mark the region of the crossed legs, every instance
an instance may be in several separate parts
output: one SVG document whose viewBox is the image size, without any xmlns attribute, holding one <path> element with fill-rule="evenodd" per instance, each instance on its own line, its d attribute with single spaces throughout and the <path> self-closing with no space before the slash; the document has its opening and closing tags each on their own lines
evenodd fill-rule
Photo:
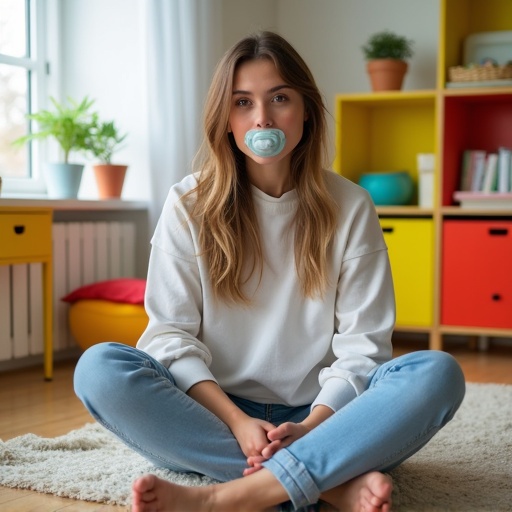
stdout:
<svg viewBox="0 0 512 512">
<path fill-rule="evenodd" d="M 180 471 L 194 471 L 206 474 L 223 482 L 215 487 L 183 488 L 160 480 L 153 476 L 146 476 L 133 483 L 133 511 L 212 510 L 266 510 L 290 499 L 296 509 L 321 499 L 337 509 L 372 512 L 387 512 L 391 505 L 391 480 L 382 473 L 394 467 L 420 449 L 455 413 L 464 396 L 464 380 L 461 370 L 451 356 L 442 352 L 428 351 L 411 353 L 383 365 L 372 376 L 366 391 L 315 429 L 264 463 L 264 469 L 240 479 L 246 461 L 229 430 L 221 421 L 176 388 L 168 371 L 144 353 L 125 346 L 106 344 L 84 355 L 76 370 L 75 385 L 78 395 L 98 421 L 115 433 L 126 443 L 157 465 Z"/>
<path fill-rule="evenodd" d="M 132 488 L 132 512 L 154 512 L 159 511 L 174 512 L 195 512 L 199 511 L 218 512 L 258 512 L 279 510 L 275 507 L 287 500 L 288 496 L 285 490 L 269 471 L 263 469 L 254 474 L 229 482 L 207 487 L 185 487 L 176 485 L 151 475 L 147 475 L 136 480 Z M 389 512 L 391 508 L 392 481 L 390 477 L 379 472 L 370 472 L 338 486 L 322 494 L 321 499 L 331 506 L 328 510 L 339 510 L 345 512 Z"/>
</svg>

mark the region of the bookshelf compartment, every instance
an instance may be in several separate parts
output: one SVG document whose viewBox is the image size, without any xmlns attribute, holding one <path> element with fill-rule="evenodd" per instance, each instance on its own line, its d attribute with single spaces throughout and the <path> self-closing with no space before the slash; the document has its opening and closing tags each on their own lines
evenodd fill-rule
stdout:
<svg viewBox="0 0 512 512">
<path fill-rule="evenodd" d="M 512 149 L 512 94 L 497 93 L 492 91 L 488 94 L 449 95 L 444 98 L 443 156 L 442 161 L 443 177 L 442 206 L 449 206 L 454 204 L 453 193 L 460 189 L 462 157 L 464 150 L 483 150 L 487 152 L 497 152 L 500 145 Z"/>
<path fill-rule="evenodd" d="M 435 153 L 435 93 L 427 91 L 416 93 L 396 93 L 349 95 L 340 95 L 336 98 L 337 118 L 337 131 L 336 135 L 337 157 L 334 168 L 337 172 L 357 183 L 362 173 L 371 172 L 404 170 L 409 172 L 414 183 L 418 183 L 417 157 L 418 153 Z M 412 203 L 417 203 L 416 193 Z"/>
<path fill-rule="evenodd" d="M 395 290 L 397 314 L 397 326 L 408 326 L 431 327 L 433 319 L 433 266 L 434 244 L 434 229 L 432 219 L 400 218 L 381 218 L 380 222 L 388 249 L 392 271 Z"/>
<path fill-rule="evenodd" d="M 449 67 L 463 64 L 464 39 L 468 36 L 475 33 L 511 30 L 512 26 L 512 3 L 508 0 L 442 0 L 441 7 L 440 48 L 438 82 L 439 88 L 443 88 L 448 80 L 448 71 Z"/>
<path fill-rule="evenodd" d="M 512 220 L 445 220 L 443 227 L 442 281 L 441 321 L 443 325 L 512 329 L 512 274 L 511 270 L 512 254 Z"/>
</svg>

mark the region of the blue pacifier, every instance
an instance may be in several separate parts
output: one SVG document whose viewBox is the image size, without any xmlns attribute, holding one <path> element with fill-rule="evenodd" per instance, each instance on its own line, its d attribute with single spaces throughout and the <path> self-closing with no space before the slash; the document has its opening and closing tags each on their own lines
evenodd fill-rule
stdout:
<svg viewBox="0 0 512 512">
<path fill-rule="evenodd" d="M 248 131 L 245 136 L 244 141 L 247 147 L 256 155 L 262 157 L 272 157 L 278 155 L 283 149 L 286 142 L 286 138 L 284 132 L 278 129 L 254 129 Z"/>
</svg>

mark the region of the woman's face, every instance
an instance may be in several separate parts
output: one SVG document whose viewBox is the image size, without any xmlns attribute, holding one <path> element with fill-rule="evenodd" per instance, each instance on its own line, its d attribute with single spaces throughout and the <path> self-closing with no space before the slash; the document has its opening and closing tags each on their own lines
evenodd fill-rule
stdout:
<svg viewBox="0 0 512 512">
<path fill-rule="evenodd" d="M 239 66 L 234 75 L 232 97 L 228 129 L 232 132 L 238 148 L 249 158 L 261 165 L 273 164 L 282 161 L 289 161 L 292 152 L 302 138 L 304 122 L 306 118 L 304 102 L 302 95 L 283 80 L 272 61 L 267 59 L 256 59 L 245 62 Z M 243 140 L 248 130 L 256 130 L 266 128 L 281 129 L 287 138 L 284 148 L 278 155 L 269 157 L 258 156 L 249 149 Z"/>
</svg>

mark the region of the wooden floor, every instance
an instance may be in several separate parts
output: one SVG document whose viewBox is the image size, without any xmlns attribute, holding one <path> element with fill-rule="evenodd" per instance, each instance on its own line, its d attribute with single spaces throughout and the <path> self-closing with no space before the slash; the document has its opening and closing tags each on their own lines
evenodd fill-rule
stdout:
<svg viewBox="0 0 512 512">
<path fill-rule="evenodd" d="M 6 440 L 23 434 L 32 433 L 45 437 L 55 437 L 81 427 L 92 419 L 79 400 L 75 397 L 72 386 L 74 362 L 59 363 L 55 369 L 54 381 L 50 382 L 43 382 L 41 367 L 0 374 L 0 438 Z M 453 346 L 447 346 L 446 350 L 454 355 L 461 364 L 468 382 L 512 384 L 512 347 L 491 346 L 487 352 L 479 352 L 471 348 L 466 344 L 458 344 Z M 0 487 L 0 510 L 7 512 L 52 512 L 56 511 L 75 512 L 84 511 L 119 512 L 128 508 L 77 501 L 34 492 Z M 401 342 L 395 345 L 395 355 L 399 355 L 418 348 L 425 348 L 411 343 Z"/>
</svg>

